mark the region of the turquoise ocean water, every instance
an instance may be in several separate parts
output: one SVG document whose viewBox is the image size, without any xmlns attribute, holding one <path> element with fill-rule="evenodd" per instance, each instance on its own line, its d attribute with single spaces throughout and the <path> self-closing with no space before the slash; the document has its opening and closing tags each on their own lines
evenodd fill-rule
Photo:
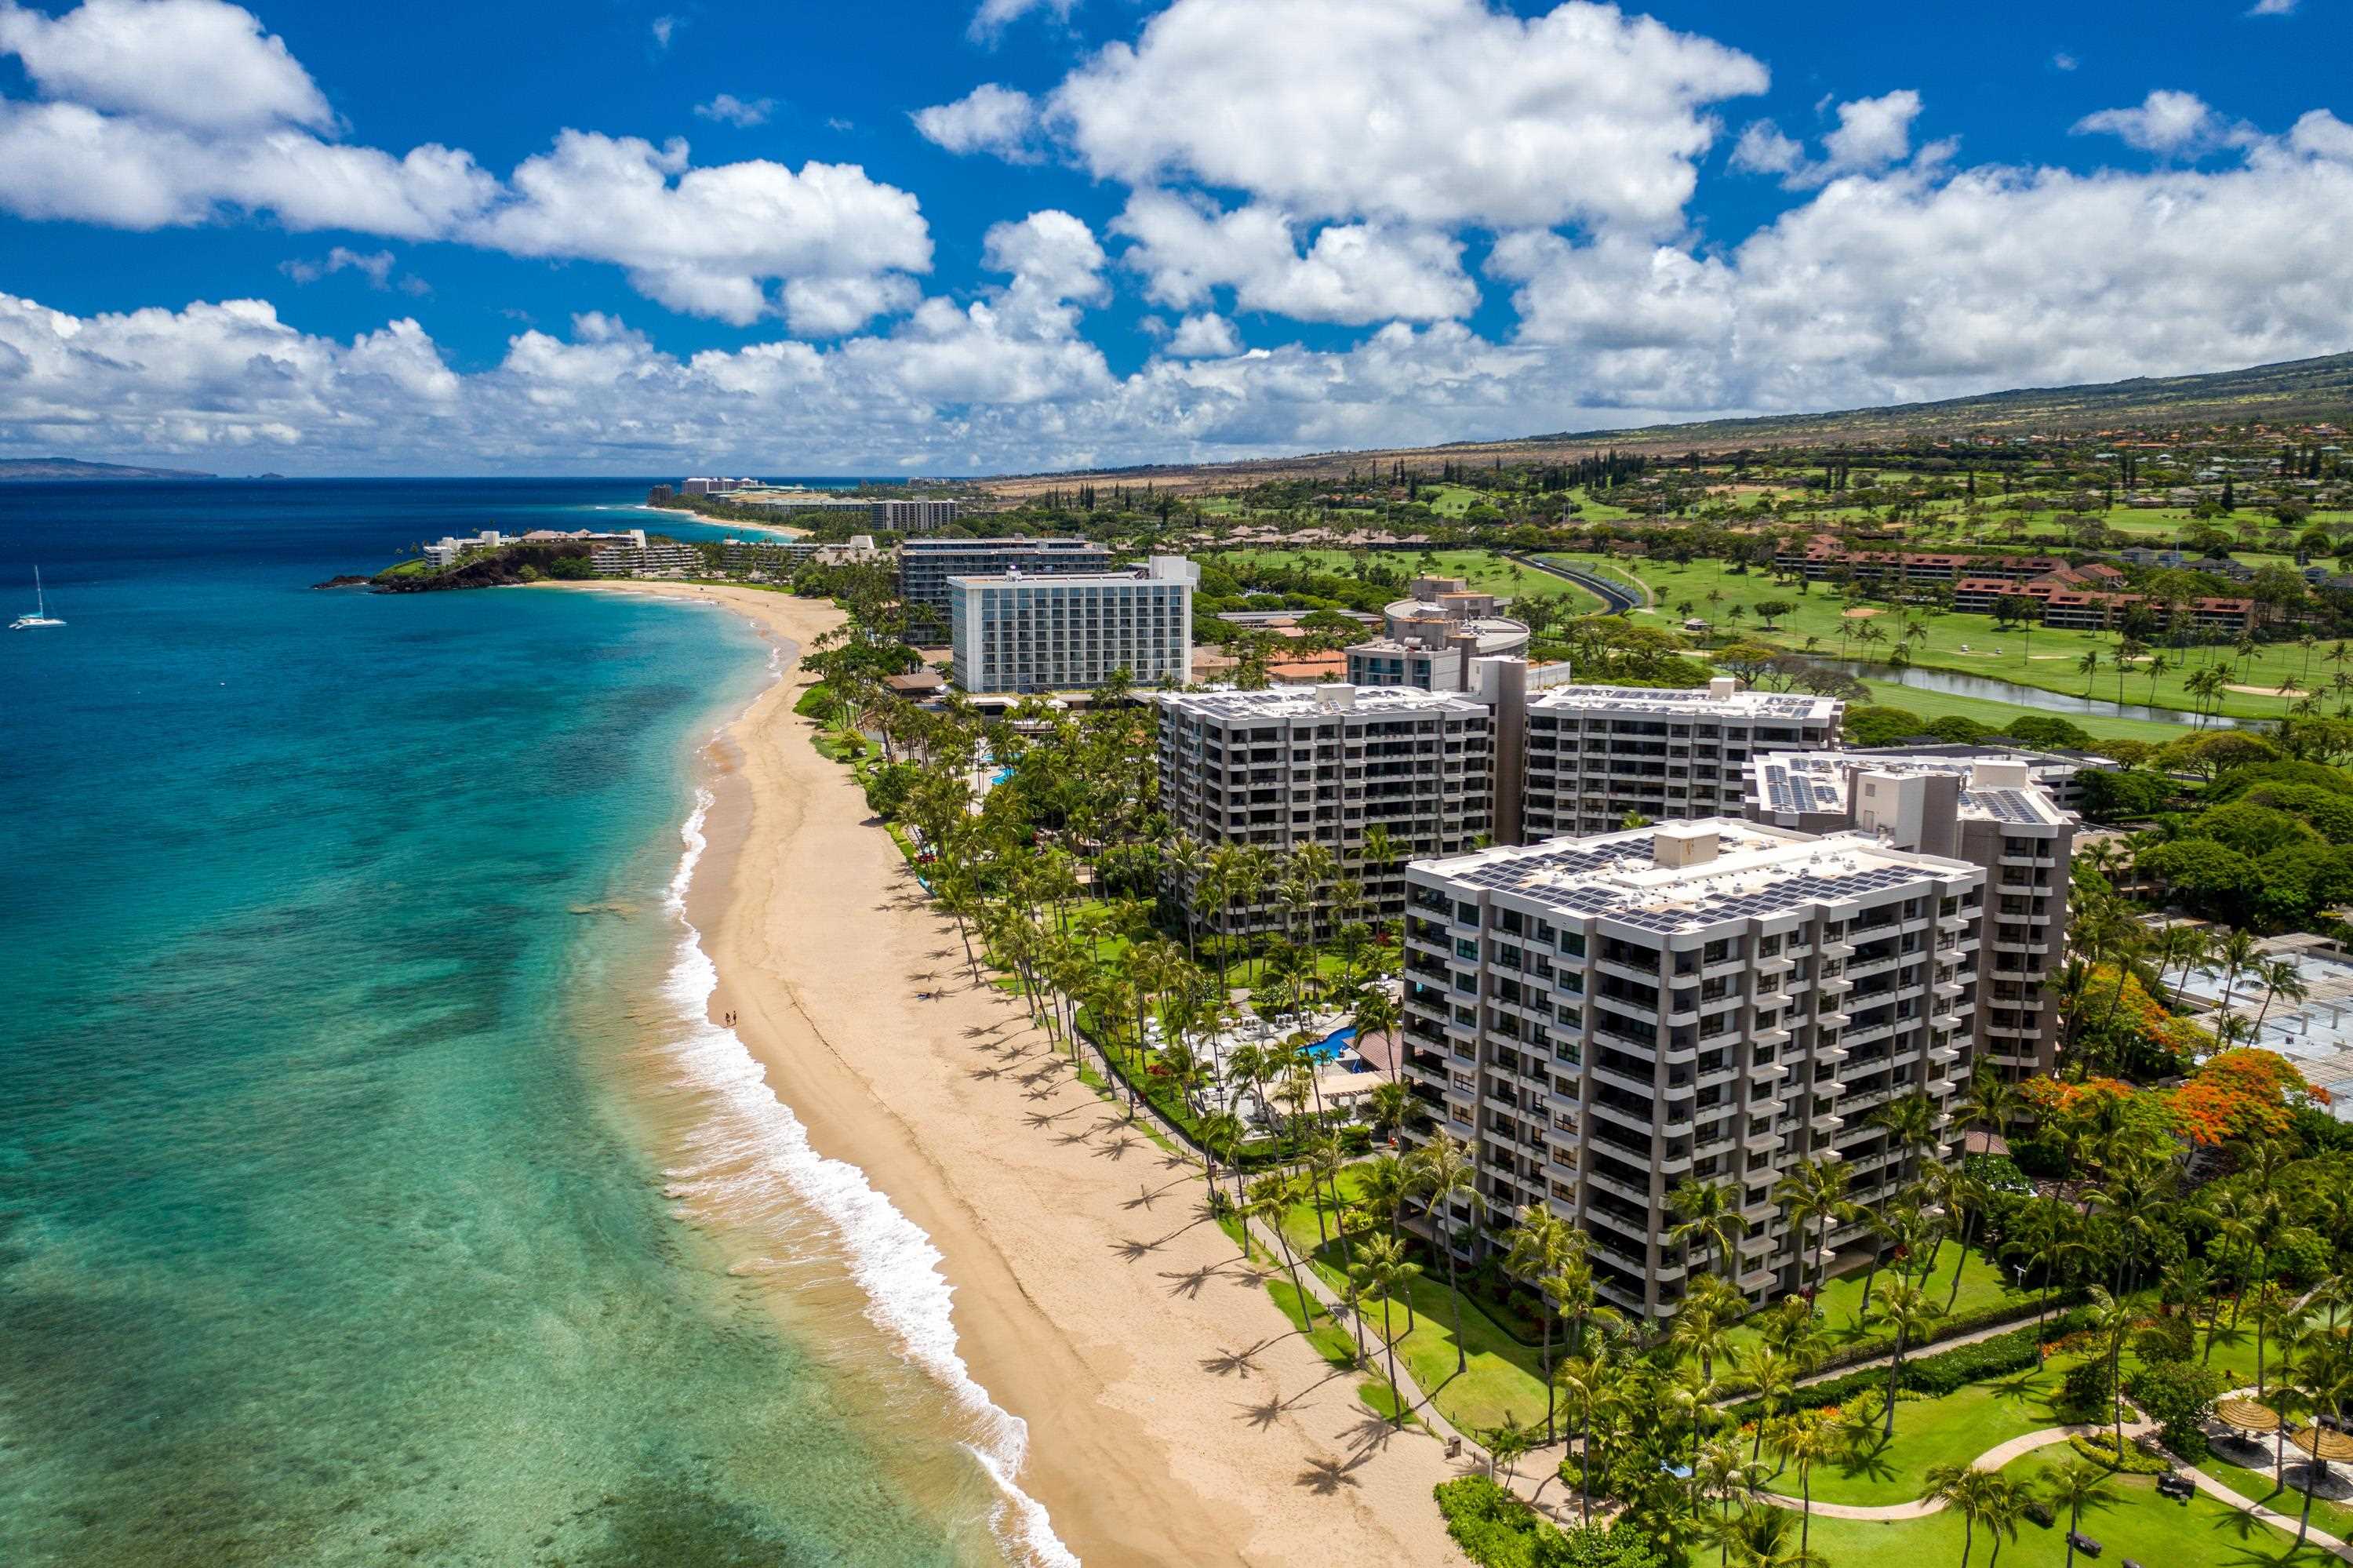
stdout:
<svg viewBox="0 0 2353 1568">
<path fill-rule="evenodd" d="M 999 1478 L 1018 1466 L 1021 1431 L 962 1377 L 930 1246 L 849 1168 L 818 1159 L 730 1036 L 698 1021 L 709 979 L 677 897 L 695 843 L 697 751 L 770 675 L 770 650 L 733 617 L 692 608 L 541 590 L 393 597 L 308 589 L 332 572 L 374 569 L 413 541 L 480 527 L 628 525 L 633 482 L 0 485 L 0 612 L 17 614 L 37 559 L 66 629 L 0 634 L 0 1563 L 932 1564 L 1066 1560 L 1038 1511 Z"/>
</svg>

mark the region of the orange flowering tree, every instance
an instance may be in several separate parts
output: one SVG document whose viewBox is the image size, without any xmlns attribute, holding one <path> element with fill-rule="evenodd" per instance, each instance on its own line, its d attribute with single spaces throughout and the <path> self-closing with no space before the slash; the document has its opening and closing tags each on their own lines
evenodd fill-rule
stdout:
<svg viewBox="0 0 2353 1568">
<path fill-rule="evenodd" d="M 2201 1145 L 2281 1136 L 2288 1130 L 2294 1110 L 2327 1106 L 2331 1098 L 2326 1089 L 2309 1084 L 2291 1061 L 2274 1051 L 2242 1046 L 2215 1054 L 2189 1081 L 2168 1095 L 2168 1107 L 2181 1133 Z"/>
<path fill-rule="evenodd" d="M 2085 970 L 2081 991 L 2070 1001 L 2073 1049 L 2087 1066 L 2102 1066 L 2144 1077 L 2168 1076 L 2187 1071 L 2215 1047 L 2213 1034 L 2190 1020 L 2171 1012 L 2147 991 L 2137 976 L 2113 964 L 2101 964 Z"/>
</svg>

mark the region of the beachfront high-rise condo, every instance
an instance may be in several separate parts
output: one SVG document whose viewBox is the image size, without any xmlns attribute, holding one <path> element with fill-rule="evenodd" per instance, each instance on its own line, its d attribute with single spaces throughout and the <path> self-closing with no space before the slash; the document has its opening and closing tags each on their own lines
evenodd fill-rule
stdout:
<svg viewBox="0 0 2353 1568">
<path fill-rule="evenodd" d="M 1750 760 L 1747 814 L 1755 820 L 1816 832 L 1857 829 L 1874 833 L 1892 846 L 1965 860 L 1984 871 L 1991 908 L 1983 935 L 1973 1054 L 2013 1079 L 2049 1073 L 2057 1065 L 2059 988 L 2051 979 L 2063 961 L 2068 926 L 2069 868 L 2076 822 L 2036 778 L 2033 759 L 1875 753 L 1778 753 Z"/>
<path fill-rule="evenodd" d="M 1490 830 L 1493 757 L 1490 708 L 1464 696 L 1411 689 L 1332 685 L 1158 694 L 1161 803 L 1175 828 L 1207 846 L 1242 845 L 1286 854 L 1312 842 L 1331 851 L 1338 874 L 1362 884 L 1366 916 L 1393 917 L 1403 908 L 1405 860 L 1460 853 Z M 1234 931 L 1281 927 L 1283 914 L 1270 885 L 1253 900 L 1202 918 Z M 1376 864 L 1366 857 L 1366 837 L 1377 826 L 1386 831 L 1394 845 L 1392 859 Z M 1198 877 L 1172 881 L 1167 892 L 1189 915 L 1198 908 Z"/>
<path fill-rule="evenodd" d="M 1489 1226 L 1507 1226 L 1525 1205 L 1543 1203 L 1588 1234 L 1599 1294 L 1624 1310 L 1657 1318 L 1675 1308 L 1705 1253 L 1672 1240 L 1671 1194 L 1684 1180 L 1730 1184 L 1746 1231 L 1725 1274 L 1753 1300 L 1798 1287 L 1813 1238 L 1792 1231 L 1771 1197 L 1776 1181 L 1805 1159 L 1834 1156 L 1851 1167 L 1854 1200 L 1868 1204 L 1943 1151 L 1906 1148 L 1870 1117 L 1873 1108 L 1915 1092 L 1927 1095 L 1944 1134 L 1969 1051 L 1985 871 L 1963 861 L 1892 848 L 1860 832 L 1822 837 L 1730 818 L 1714 818 L 1419 863 L 1408 867 L 1404 1006 L 1407 1073 L 1431 1121 L 1406 1136 L 1418 1143 L 1441 1128 L 1472 1146 Z M 1446 1230 L 1468 1248 L 1473 1219 L 1458 1204 Z M 1831 1252 L 1864 1237 L 1859 1222 L 1830 1233 Z"/>
<path fill-rule="evenodd" d="M 899 546 L 897 563 L 898 593 L 912 620 L 911 636 L 926 630 L 944 635 L 949 618 L 949 579 L 960 576 L 996 576 L 1015 570 L 1030 577 L 1108 571 L 1112 556 L 1105 546 L 1079 538 L 1015 536 L 997 539 L 907 539 Z"/>
<path fill-rule="evenodd" d="M 1094 689 L 1123 669 L 1137 687 L 1190 680 L 1192 599 L 1199 567 L 1181 556 L 1155 556 L 1139 571 L 1039 577 L 1016 571 L 998 576 L 964 576 L 950 577 L 950 638 L 955 682 L 973 694 L 1047 693 Z"/>
<path fill-rule="evenodd" d="M 1621 827 L 1629 811 L 1656 822 L 1742 812 L 1748 759 L 1769 749 L 1827 749 L 1836 739 L 1844 705 L 1830 698 L 1740 690 L 1737 680 L 1718 677 L 1705 689 L 1682 691 L 1569 685 L 1551 686 L 1526 698 L 1524 810 L 1517 837 L 1531 842 L 1566 834 L 1605 832 Z"/>
</svg>

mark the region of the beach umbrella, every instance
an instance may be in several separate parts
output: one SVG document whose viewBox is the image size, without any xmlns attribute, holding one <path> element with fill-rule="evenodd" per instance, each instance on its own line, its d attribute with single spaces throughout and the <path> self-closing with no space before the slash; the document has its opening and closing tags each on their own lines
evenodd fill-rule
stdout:
<svg viewBox="0 0 2353 1568">
<path fill-rule="evenodd" d="M 2252 1436 L 2265 1436 L 2278 1431 L 2283 1424 L 2278 1414 L 2268 1407 L 2250 1400 L 2233 1398 L 2220 1401 L 2215 1407 L 2215 1415 L 2232 1429 Z"/>
<path fill-rule="evenodd" d="M 2353 1462 L 2353 1435 L 2314 1425 L 2294 1433 L 2286 1439 L 2290 1444 L 2309 1456 L 2324 1462 Z"/>
</svg>

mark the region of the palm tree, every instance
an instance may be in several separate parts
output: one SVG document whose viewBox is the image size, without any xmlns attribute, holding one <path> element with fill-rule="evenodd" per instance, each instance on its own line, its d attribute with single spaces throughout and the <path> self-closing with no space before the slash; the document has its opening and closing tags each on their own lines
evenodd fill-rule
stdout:
<svg viewBox="0 0 2353 1568">
<path fill-rule="evenodd" d="M 1829 1568 L 1830 1559 L 1813 1552 L 1803 1543 L 1804 1521 L 1792 1525 L 1787 1510 L 1770 1506 L 1754 1506 L 1725 1517 L 1710 1528 L 1709 1534 L 1724 1550 L 1724 1561 L 1739 1568 Z"/>
<path fill-rule="evenodd" d="M 1844 1443 L 1828 1416 L 1819 1411 L 1796 1412 L 1781 1420 L 1771 1442 L 1786 1465 L 1795 1468 L 1800 1488 L 1802 1517 L 1800 1542 L 1802 1546 L 1810 1541 L 1810 1474 L 1818 1464 L 1837 1459 L 1844 1450 Z"/>
<path fill-rule="evenodd" d="M 1402 1055 L 1396 1033 L 1402 1019 L 1398 1003 L 1380 988 L 1368 989 L 1357 1001 L 1350 1022 L 1359 1042 L 1374 1033 L 1383 1036 L 1388 1047 L 1392 1079 L 1401 1079 Z"/>
<path fill-rule="evenodd" d="M 1966 1124 L 1979 1126 L 1997 1138 L 2005 1134 L 2009 1125 L 2022 1110 L 2022 1094 L 2018 1086 L 2002 1076 L 1989 1062 L 1978 1064 L 1960 1108 Z"/>
<path fill-rule="evenodd" d="M 1595 1412 L 1607 1397 L 1611 1373 L 1607 1362 L 1576 1354 L 1556 1364 L 1549 1383 L 1567 1404 L 1579 1432 L 1579 1499 L 1581 1521 L 1589 1523 L 1591 1451 Z"/>
<path fill-rule="evenodd" d="M 2120 1459 L 2125 1452 L 2121 1430 L 2123 1402 L 2116 1393 L 2121 1351 L 2136 1320 L 2130 1308 L 2111 1296 L 2105 1287 L 2092 1286 L 2088 1308 L 2091 1330 L 2105 1340 L 2108 1366 L 2109 1409 L 2107 1413 L 2113 1422 L 2116 1450 Z"/>
<path fill-rule="evenodd" d="M 1794 1394 L 1799 1370 L 1796 1361 L 1764 1342 L 1740 1348 L 1733 1359 L 1733 1378 L 1755 1389 L 1759 1406 L 1759 1417 L 1755 1425 L 1751 1454 L 1752 1459 L 1760 1453 L 1765 1433 L 1783 1402 Z"/>
<path fill-rule="evenodd" d="M 1204 1153 L 1205 1170 L 1213 1201 L 1219 1196 L 1215 1177 L 1215 1162 L 1222 1160 L 1231 1168 L 1236 1186 L 1236 1202 L 1241 1202 L 1242 1177 L 1239 1153 L 1244 1139 L 1244 1129 L 1240 1118 L 1229 1111 L 1220 1110 L 1202 1118 L 1198 1129 L 1198 1138 Z"/>
<path fill-rule="evenodd" d="M 1180 832 L 1162 848 L 1162 861 L 1170 885 L 1179 890 L 1198 887 L 1209 863 L 1208 856 L 1199 842 L 1189 835 Z M 1188 962 L 1197 961 L 1195 948 L 1196 924 L 1188 908 L 1182 911 L 1185 915 L 1186 955 Z"/>
<path fill-rule="evenodd" d="M 2237 980 L 2243 973 L 2251 971 L 2262 958 L 2255 938 L 2244 929 L 2233 929 L 2219 942 L 2212 954 L 2213 960 L 2221 969 L 2225 981 L 2217 1012 L 2229 1013 Z"/>
<path fill-rule="evenodd" d="M 2290 1002 L 2299 1002 L 2308 998 L 2310 992 L 2296 961 L 2290 957 L 2259 960 L 2254 974 L 2265 986 L 2264 1001 L 2254 1021 L 2254 1026 L 2258 1033 L 2273 1002 L 2284 997 Z"/>
<path fill-rule="evenodd" d="M 1842 1161 L 1822 1159 L 1804 1161 L 1776 1183 L 1772 1195 L 1787 1214 L 1791 1230 L 1802 1237 L 1806 1226 L 1814 1226 L 1814 1279 L 1809 1296 L 1817 1301 L 1823 1283 L 1827 1237 L 1833 1226 L 1852 1219 L 1856 1208 L 1845 1197 L 1852 1176 L 1851 1169 Z"/>
<path fill-rule="evenodd" d="M 1732 1182 L 1704 1181 L 1687 1177 L 1669 1194 L 1669 1208 L 1677 1219 L 1669 1233 L 1670 1243 L 1687 1248 L 1704 1247 L 1708 1260 L 1720 1269 L 1730 1263 L 1736 1247 L 1747 1232 L 1747 1223 L 1739 1212 L 1740 1193 Z"/>
<path fill-rule="evenodd" d="M 1252 1221 L 1262 1221 L 1273 1231 L 1298 1298 L 1303 1319 L 1313 1314 L 1313 1300 L 1303 1290 L 1283 1223 L 1295 1196 L 1291 1180 L 1278 1172 L 1270 1172 L 1249 1184 L 1247 1202 L 1238 1211 L 1245 1227 Z"/>
<path fill-rule="evenodd" d="M 1975 1529 L 1983 1524 L 1995 1541 L 1994 1554 L 1998 1557 L 2001 1537 L 2006 1533 L 2014 1540 L 2026 1499 L 2021 1488 L 1997 1473 L 1968 1466 L 1947 1464 L 1931 1467 L 1926 1473 L 1926 1499 L 1948 1504 L 1961 1513 L 1965 1521 L 1965 1541 L 1962 1568 L 1966 1568 L 1973 1549 Z"/>
<path fill-rule="evenodd" d="M 1892 1439 L 1897 1395 L 1905 1353 L 1911 1344 L 1925 1341 L 1936 1320 L 1945 1313 L 1942 1306 L 1934 1302 L 1916 1286 L 1900 1280 L 1885 1287 L 1874 1316 L 1877 1324 L 1894 1330 L 1895 1342 L 1890 1367 L 1883 1441 Z"/>
<path fill-rule="evenodd" d="M 2111 1471 L 2083 1458 L 2074 1458 L 2053 1467 L 2043 1476 L 2044 1497 L 2054 1512 L 2064 1510 L 2067 1517 L 2067 1568 L 2072 1568 L 2075 1559 L 2075 1542 L 2084 1509 L 2107 1507 L 2118 1499 L 2110 1481 Z"/>
<path fill-rule="evenodd" d="M 1542 1293 L 1585 1241 L 1584 1234 L 1540 1203 L 1524 1206 L 1504 1266 L 1512 1273 Z M 1544 1315 L 1541 1365 L 1547 1381 L 1548 1393 L 1545 1439 L 1548 1444 L 1553 1436 L 1555 1411 L 1549 1385 L 1554 1314 L 1547 1309 Z"/>
<path fill-rule="evenodd" d="M 1404 1244 L 1395 1236 L 1368 1236 L 1360 1251 L 1350 1278 L 1361 1299 L 1378 1300 L 1382 1312 L 1382 1340 L 1386 1355 L 1394 1423 L 1401 1429 L 1405 1410 L 1397 1378 L 1390 1303 L 1401 1291 L 1409 1297 L 1412 1279 L 1420 1273 L 1420 1266 L 1406 1258 Z"/>
<path fill-rule="evenodd" d="M 1459 1373 L 1467 1370 L 1467 1357 L 1461 1334 L 1458 1259 L 1454 1241 L 1453 1205 L 1459 1201 L 1468 1208 L 1471 1225 L 1475 1227 L 1487 1204 L 1478 1186 L 1476 1170 L 1466 1145 L 1442 1129 L 1416 1153 L 1409 1161 L 1417 1188 L 1424 1197 L 1426 1217 L 1430 1220 L 1433 1236 L 1446 1255 Z M 1439 1218 L 1441 1208 L 1446 1217 Z"/>
<path fill-rule="evenodd" d="M 2087 649 L 2076 662 L 2075 667 L 2078 673 L 2084 674 L 2086 678 L 2085 697 L 2090 697 L 2096 674 L 2101 663 L 2101 656 L 2096 650 Z"/>
<path fill-rule="evenodd" d="M 2353 1402 L 2353 1346 L 2332 1326 L 2328 1330 L 2317 1333 L 2302 1363 L 2301 1401 L 2314 1414 L 2342 1422 L 2348 1404 Z M 2312 1499 L 2327 1479 L 2327 1464 L 2320 1458 L 2316 1446 L 2306 1471 L 2297 1541 L 2300 1547 L 2308 1540 Z"/>
</svg>

